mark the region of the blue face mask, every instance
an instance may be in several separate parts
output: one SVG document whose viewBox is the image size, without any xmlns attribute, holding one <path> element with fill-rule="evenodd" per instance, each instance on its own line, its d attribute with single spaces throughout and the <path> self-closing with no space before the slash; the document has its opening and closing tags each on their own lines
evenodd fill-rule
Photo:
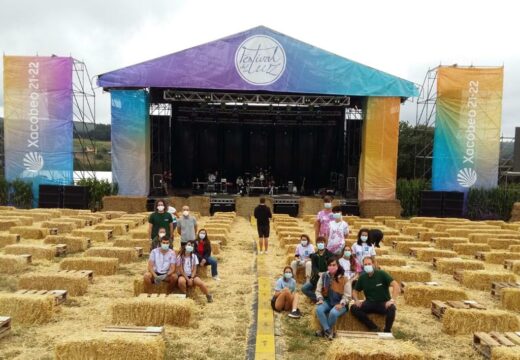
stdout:
<svg viewBox="0 0 520 360">
<path fill-rule="evenodd" d="M 340 213 L 334 213 L 333 216 L 334 219 L 340 219 L 342 218 L 342 214 Z"/>
<path fill-rule="evenodd" d="M 191 253 L 193 250 L 193 246 L 189 245 L 188 244 L 185 248 L 186 252 Z"/>
<path fill-rule="evenodd" d="M 164 250 L 168 250 L 169 248 L 169 244 L 161 244 L 161 249 Z"/>
<path fill-rule="evenodd" d="M 345 251 L 344 254 L 345 259 L 346 258 L 350 258 L 351 254 L 351 252 L 349 251 Z"/>
<path fill-rule="evenodd" d="M 320 250 L 323 250 L 325 248 L 325 244 L 320 242 L 320 243 L 317 244 L 317 248 Z"/>
<path fill-rule="evenodd" d="M 331 209 L 332 207 L 332 203 L 324 203 L 324 208 L 327 209 Z"/>
<path fill-rule="evenodd" d="M 362 242 L 366 242 L 368 240 L 368 236 L 364 235 L 360 236 L 360 238 Z"/>
<path fill-rule="evenodd" d="M 364 265 L 364 271 L 367 273 L 372 273 L 374 271 L 373 266 L 374 265 Z"/>
<path fill-rule="evenodd" d="M 291 273 L 284 273 L 285 280 L 286 279 L 291 279 L 293 276 L 293 274 Z"/>
</svg>

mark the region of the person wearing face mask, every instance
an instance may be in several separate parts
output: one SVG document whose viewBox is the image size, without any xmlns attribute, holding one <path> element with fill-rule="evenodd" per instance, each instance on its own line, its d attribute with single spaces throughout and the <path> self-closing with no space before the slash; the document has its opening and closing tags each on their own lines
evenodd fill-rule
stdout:
<svg viewBox="0 0 520 360">
<path fill-rule="evenodd" d="M 334 255 L 326 249 L 326 239 L 321 236 L 317 238 L 316 243 L 317 251 L 310 255 L 311 261 L 311 275 L 310 280 L 303 285 L 301 289 L 303 294 L 307 296 L 312 302 L 316 303 L 317 299 L 315 293 L 316 286 L 318 281 L 321 274 L 327 271 L 327 261 Z"/>
<path fill-rule="evenodd" d="M 316 289 L 317 305 L 316 310 L 316 314 L 319 320 L 322 330 L 316 332 L 316 336 L 324 336 L 331 340 L 334 338 L 333 328 L 338 318 L 343 315 L 348 311 L 348 305 L 351 298 L 351 283 L 348 278 L 344 275 L 344 271 L 335 258 L 330 258 L 327 262 L 327 271 L 320 276 Z"/>
<path fill-rule="evenodd" d="M 198 235 L 198 237 L 195 243 L 195 248 L 194 250 L 199 262 L 199 266 L 211 266 L 211 270 L 212 278 L 217 281 L 221 281 L 218 275 L 217 263 L 217 259 L 211 256 L 211 243 L 205 229 L 200 229 Z"/>
<path fill-rule="evenodd" d="M 358 233 L 358 238 L 357 242 L 352 245 L 352 253 L 356 259 L 356 272 L 361 273 L 363 272 L 363 259 L 366 257 L 371 257 L 374 262 L 376 254 L 374 247 L 369 236 L 369 230 L 365 228 L 361 228 Z"/>
<path fill-rule="evenodd" d="M 343 269 L 346 277 L 353 283 L 353 281 L 357 279 L 358 272 L 357 274 L 356 269 L 356 260 L 351 251 L 348 247 L 345 247 L 342 257 L 338 259 L 338 263 Z"/>
<path fill-rule="evenodd" d="M 176 256 L 175 251 L 170 248 L 170 239 L 166 237 L 162 237 L 160 241 L 160 246 L 153 249 L 150 253 L 147 271 L 144 276 L 144 282 L 150 285 L 155 284 L 159 284 L 164 281 L 168 283 L 168 292 L 173 291 L 174 286 L 177 284 L 178 278 L 176 274 Z"/>
<path fill-rule="evenodd" d="M 274 295 L 271 301 L 271 304 L 274 310 L 278 312 L 284 311 L 289 311 L 291 312 L 287 315 L 292 318 L 301 318 L 301 313 L 298 307 L 298 302 L 299 298 L 296 292 L 296 283 L 292 269 L 288 266 L 285 266 L 283 276 L 276 281 L 274 292 Z"/>
<path fill-rule="evenodd" d="M 161 239 L 166 238 L 170 239 L 169 240 L 170 244 L 170 249 L 173 249 L 173 240 L 168 238 L 167 236 L 166 228 L 162 227 L 160 227 L 158 231 L 158 235 L 154 238 L 152 240 L 152 245 L 150 251 L 158 247 L 160 247 L 161 243 Z"/>
<path fill-rule="evenodd" d="M 343 248 L 345 247 L 345 238 L 349 232 L 349 228 L 347 223 L 342 218 L 341 206 L 335 206 L 332 210 L 334 220 L 329 223 L 329 235 L 327 245 L 327 250 L 328 250 L 335 255 L 341 256 L 343 252 Z"/>
<path fill-rule="evenodd" d="M 153 239 L 158 238 L 159 229 L 161 228 L 165 229 L 166 234 L 165 236 L 173 241 L 173 218 L 171 214 L 166 210 L 166 202 L 163 200 L 157 200 L 155 206 L 155 211 L 149 216 L 148 223 L 149 223 L 148 230 L 148 237 L 151 241 L 151 248 L 154 249 L 153 243 Z"/>
<path fill-rule="evenodd" d="M 312 268 L 312 263 L 310 257 L 310 255 L 315 253 L 314 246 L 310 242 L 309 238 L 306 234 L 302 234 L 300 244 L 296 247 L 295 254 L 296 259 L 291 262 L 291 267 L 294 275 L 296 273 L 298 267 L 305 267 L 305 272 L 306 281 L 307 283 L 310 279 Z"/>
<path fill-rule="evenodd" d="M 198 258 L 194 253 L 195 241 L 188 241 L 181 249 L 176 262 L 179 274 L 178 277 L 178 286 L 182 293 L 186 294 L 188 286 L 189 287 L 197 286 L 206 296 L 208 302 L 212 302 L 214 297 L 210 294 L 206 285 L 197 275 Z"/>
<path fill-rule="evenodd" d="M 373 321 L 368 318 L 367 314 L 374 313 L 386 315 L 384 332 L 390 332 L 396 315 L 396 300 L 400 292 L 400 285 L 389 274 L 382 270 L 375 269 L 373 261 L 369 256 L 363 259 L 364 272 L 359 278 L 354 288 L 353 295 L 355 303 L 351 308 L 352 315 L 362 322 L 370 331 L 379 332 L 381 331 Z M 362 301 L 359 300 L 359 292 L 363 291 L 366 300 Z M 389 287 L 392 287 L 392 295 L 390 295 Z"/>
<path fill-rule="evenodd" d="M 332 199 L 330 196 L 326 196 L 323 198 L 324 204 L 324 208 L 318 212 L 315 224 L 314 226 L 315 230 L 315 240 L 320 236 L 324 236 L 325 238 L 329 238 L 329 224 L 332 220 Z"/>
<path fill-rule="evenodd" d="M 182 215 L 177 220 L 177 230 L 181 238 L 181 244 L 182 248 L 188 241 L 193 241 L 196 239 L 197 227 L 197 222 L 195 218 L 190 215 L 189 207 L 185 205 L 182 208 Z"/>
</svg>

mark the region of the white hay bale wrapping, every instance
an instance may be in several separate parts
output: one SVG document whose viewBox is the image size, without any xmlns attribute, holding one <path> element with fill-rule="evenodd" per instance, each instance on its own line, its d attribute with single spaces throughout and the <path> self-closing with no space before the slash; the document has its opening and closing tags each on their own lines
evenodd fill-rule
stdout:
<svg viewBox="0 0 520 360">
<path fill-rule="evenodd" d="M 72 296 L 79 296 L 85 294 L 89 284 L 89 279 L 81 274 L 61 273 L 30 273 L 19 276 L 18 289 L 47 290 L 51 290 L 60 289 L 67 290 L 68 294 Z"/>
<path fill-rule="evenodd" d="M 499 332 L 520 331 L 520 319 L 516 315 L 509 312 L 498 310 L 481 310 L 467 309 L 447 308 L 442 318 L 442 331 L 451 335 L 455 335 L 470 334 L 476 332 L 486 332 L 497 331 Z"/>
<path fill-rule="evenodd" d="M 459 301 L 468 299 L 466 293 L 462 289 L 453 287 L 421 285 L 408 285 L 404 292 L 404 298 L 407 305 L 416 306 L 431 307 L 431 300 L 436 300 L 447 301 L 452 300 Z"/>
<path fill-rule="evenodd" d="M 422 360 L 426 359 L 426 355 L 411 342 L 382 340 L 374 339 L 340 338 L 335 340 L 328 346 L 327 355 L 327 360 Z"/>
<path fill-rule="evenodd" d="M 55 244 L 53 245 L 62 244 L 67 244 L 67 253 L 73 253 L 85 251 L 89 246 L 90 242 L 89 238 L 85 237 L 79 237 L 68 235 L 47 235 L 44 240 L 44 244 Z"/>
<path fill-rule="evenodd" d="M 12 318 L 14 322 L 26 325 L 33 324 L 41 324 L 49 322 L 52 318 L 54 313 L 54 299 L 52 296 L 31 294 L 0 293 L 0 314 L 7 314 Z"/>
<path fill-rule="evenodd" d="M 498 271 L 482 270 L 464 270 L 462 274 L 462 284 L 467 287 L 473 289 L 489 291 L 491 287 L 492 282 L 515 282 L 516 280 L 514 274 L 507 272 Z"/>
<path fill-rule="evenodd" d="M 84 255 L 90 257 L 90 256 L 99 257 L 118 258 L 121 263 L 128 263 L 136 261 L 138 258 L 136 250 L 132 248 L 120 247 L 94 247 L 85 251 Z"/>
<path fill-rule="evenodd" d="M 398 282 L 428 282 L 432 280 L 431 273 L 430 271 L 415 268 L 401 267 L 394 267 L 386 266 L 382 269 L 391 275 L 391 277 Z"/>
<path fill-rule="evenodd" d="M 28 254 L 32 255 L 33 260 L 53 260 L 56 255 L 56 250 L 54 246 L 50 245 L 43 245 L 21 244 L 15 244 L 13 245 L 9 245 L 4 248 L 5 254 L 18 255 Z"/>
<path fill-rule="evenodd" d="M 484 270 L 484 263 L 480 261 L 476 260 L 466 260 L 458 258 L 441 258 L 436 261 L 436 267 L 439 272 L 447 274 L 453 274 L 457 270 Z"/>
<path fill-rule="evenodd" d="M 29 268 L 29 265 L 26 258 L 20 256 L 14 255 L 0 255 L 0 274 L 13 274 L 21 272 Z"/>
<path fill-rule="evenodd" d="M 63 259 L 60 263 L 60 269 L 65 270 L 92 270 L 94 273 L 94 275 L 112 275 L 116 274 L 119 267 L 119 260 L 116 258 L 94 257 L 75 257 L 73 258 L 67 258 Z"/>
</svg>

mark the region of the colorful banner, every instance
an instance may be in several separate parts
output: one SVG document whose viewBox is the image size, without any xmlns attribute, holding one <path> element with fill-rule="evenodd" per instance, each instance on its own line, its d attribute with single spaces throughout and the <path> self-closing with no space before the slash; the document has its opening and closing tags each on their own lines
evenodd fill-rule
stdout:
<svg viewBox="0 0 520 360">
<path fill-rule="evenodd" d="M 73 184 L 73 118 L 72 87 L 72 69 L 73 59 L 69 57 L 32 57 L 4 56 L 4 101 L 5 173 L 8 181 L 19 179 L 32 183 L 34 200 L 34 205 L 38 204 L 39 184 Z"/>
<path fill-rule="evenodd" d="M 395 200 L 396 183 L 397 173 L 397 159 L 398 149 L 399 127 L 400 98 L 394 97 L 369 97 L 366 103 L 366 111 L 365 120 L 363 124 L 362 145 L 359 174 L 359 200 Z"/>
<path fill-rule="evenodd" d="M 111 139 L 112 161 L 113 182 L 117 183 L 119 188 L 119 195 L 126 195 L 147 196 L 149 192 L 150 176 L 150 131 L 149 108 L 149 93 L 144 90 L 112 90 L 111 95 Z"/>
<path fill-rule="evenodd" d="M 434 137 L 432 174 L 432 188 L 436 191 L 467 191 L 470 187 L 489 188 L 497 186 L 498 176 L 502 103 L 503 75 L 503 67 L 495 68 L 479 68 L 439 67 L 437 75 L 437 90 L 436 121 Z"/>
</svg>

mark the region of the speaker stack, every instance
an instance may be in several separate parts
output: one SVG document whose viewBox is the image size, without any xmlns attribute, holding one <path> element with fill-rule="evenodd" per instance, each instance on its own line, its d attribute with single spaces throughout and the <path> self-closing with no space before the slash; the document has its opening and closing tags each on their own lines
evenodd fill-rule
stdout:
<svg viewBox="0 0 520 360">
<path fill-rule="evenodd" d="M 464 192 L 433 191 L 421 191 L 420 208 L 420 216 L 443 217 L 463 217 L 464 205 Z"/>
<path fill-rule="evenodd" d="M 38 206 L 41 208 L 59 208 L 82 209 L 89 209 L 89 194 L 88 187 L 82 186 L 54 185 L 39 185 L 39 201 Z"/>
</svg>

